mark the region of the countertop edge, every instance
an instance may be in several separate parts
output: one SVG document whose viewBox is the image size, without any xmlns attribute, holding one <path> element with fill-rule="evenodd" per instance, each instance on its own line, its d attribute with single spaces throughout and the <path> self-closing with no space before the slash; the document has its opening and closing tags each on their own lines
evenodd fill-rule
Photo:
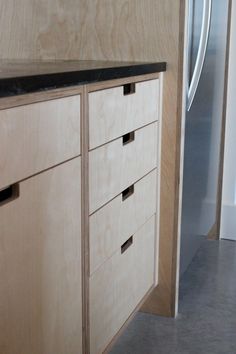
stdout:
<svg viewBox="0 0 236 354">
<path fill-rule="evenodd" d="M 166 71 L 167 66 L 166 62 L 151 62 L 149 63 L 144 63 L 103 68 L 99 68 L 75 71 L 77 70 L 54 73 L 38 74 L 34 75 L 5 78 L 0 79 L 0 98 L 25 94 L 30 93 L 39 92 L 68 87 L 73 86 L 78 86 L 112 80 L 155 73 Z"/>
</svg>

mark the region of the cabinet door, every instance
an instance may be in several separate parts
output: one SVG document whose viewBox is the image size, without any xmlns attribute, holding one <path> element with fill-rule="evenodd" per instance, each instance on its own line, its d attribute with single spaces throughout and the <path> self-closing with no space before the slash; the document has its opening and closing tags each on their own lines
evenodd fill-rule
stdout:
<svg viewBox="0 0 236 354">
<path fill-rule="evenodd" d="M 81 164 L 80 157 L 70 161 L 22 182 L 19 186 L 19 196 L 10 195 L 11 191 L 8 192 L 10 198 L 0 203 L 0 334 L 0 353 L 9 354 L 81 354 L 81 334 L 82 330 L 81 317 L 81 217 L 81 189 L 80 172 Z"/>
<path fill-rule="evenodd" d="M 1 168 L 0 183 L 0 189 L 5 187 L 9 184 L 19 181 L 65 161 L 80 155 L 80 96 L 78 95 L 16 107 L 4 110 L 0 110 L 0 164 Z"/>
</svg>

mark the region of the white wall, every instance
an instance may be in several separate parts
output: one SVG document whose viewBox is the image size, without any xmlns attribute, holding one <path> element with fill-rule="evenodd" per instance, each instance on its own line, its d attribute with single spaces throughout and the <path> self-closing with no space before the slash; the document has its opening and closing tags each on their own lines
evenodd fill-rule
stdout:
<svg viewBox="0 0 236 354">
<path fill-rule="evenodd" d="M 222 238 L 231 239 L 236 241 L 236 1 L 234 0 L 232 9 L 231 30 L 230 47 L 229 70 L 228 93 L 226 124 L 226 137 L 224 169 L 223 187 L 222 211 L 220 237 Z"/>
</svg>

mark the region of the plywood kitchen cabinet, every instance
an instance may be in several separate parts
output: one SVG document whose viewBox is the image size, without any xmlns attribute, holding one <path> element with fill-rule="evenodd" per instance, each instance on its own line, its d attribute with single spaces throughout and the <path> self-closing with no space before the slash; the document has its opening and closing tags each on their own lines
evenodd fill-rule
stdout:
<svg viewBox="0 0 236 354">
<path fill-rule="evenodd" d="M 81 60 L 110 61 L 116 61 L 159 62 L 165 60 L 168 64 L 168 70 L 165 76 L 163 88 L 162 162 L 161 175 L 162 186 L 160 196 L 161 205 L 160 212 L 160 252 L 159 285 L 153 293 L 152 300 L 143 306 L 143 310 L 149 312 L 165 316 L 173 316 L 177 315 L 178 301 L 179 236 L 179 223 L 181 211 L 179 199 L 181 195 L 181 158 L 180 137 L 184 135 L 182 127 L 182 99 L 183 83 L 185 23 L 184 19 L 188 1 L 182 0 L 69 0 L 69 7 L 67 1 L 52 0 L 47 2 L 23 0 L 17 2 L 12 0 L 1 0 L 0 5 L 0 58 L 7 60 L 34 60 L 38 61 L 63 60 L 67 66 L 73 66 L 70 62 Z"/>
<path fill-rule="evenodd" d="M 87 207 L 88 227 L 87 233 L 88 237 L 87 247 L 89 280 L 86 295 L 89 300 L 88 313 L 88 325 L 87 342 L 90 354 L 99 354 L 109 349 L 110 344 L 114 338 L 129 318 L 140 305 L 157 283 L 158 243 L 158 201 L 160 168 L 159 163 L 161 121 L 160 116 L 160 77 L 153 75 L 144 81 L 140 78 L 137 82 L 123 83 L 116 86 L 116 82 L 107 85 L 88 87 L 88 107 L 87 116 L 88 140 L 85 145 L 88 156 L 87 176 L 88 180 L 88 203 Z"/>
<path fill-rule="evenodd" d="M 11 96 L 0 99 L 0 147 L 2 151 L 0 162 L 3 171 L 0 181 L 0 354 L 100 354 L 108 351 L 117 336 L 132 316 L 148 298 L 151 292 L 158 283 L 159 237 L 159 206 L 160 184 L 162 74 L 154 71 L 150 74 L 132 76 L 80 85 Z"/>
</svg>

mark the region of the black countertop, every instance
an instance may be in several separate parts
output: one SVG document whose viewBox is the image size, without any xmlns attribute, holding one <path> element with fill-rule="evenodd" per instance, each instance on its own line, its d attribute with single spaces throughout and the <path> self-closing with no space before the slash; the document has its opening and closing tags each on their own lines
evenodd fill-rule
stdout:
<svg viewBox="0 0 236 354">
<path fill-rule="evenodd" d="M 140 75 L 142 75 L 166 71 L 166 62 L 123 62 L 101 61 L 60 61 L 0 61 L 0 97 L 4 97 L 52 89 L 85 84 Z"/>
</svg>

